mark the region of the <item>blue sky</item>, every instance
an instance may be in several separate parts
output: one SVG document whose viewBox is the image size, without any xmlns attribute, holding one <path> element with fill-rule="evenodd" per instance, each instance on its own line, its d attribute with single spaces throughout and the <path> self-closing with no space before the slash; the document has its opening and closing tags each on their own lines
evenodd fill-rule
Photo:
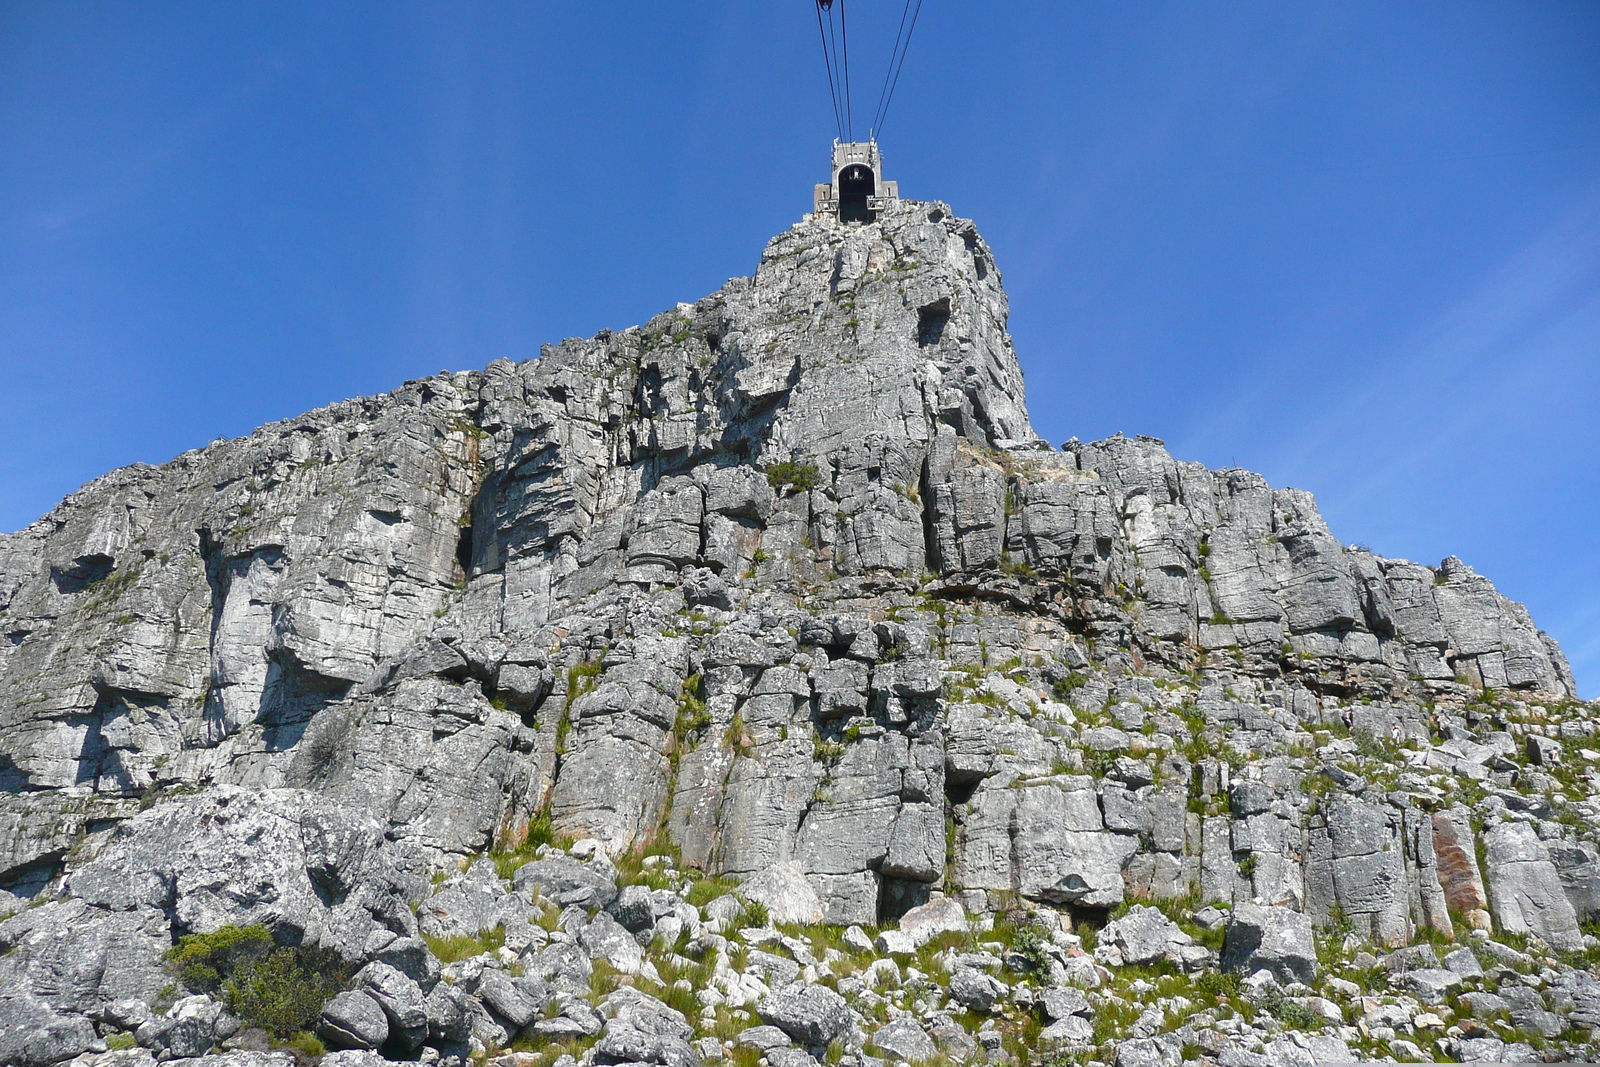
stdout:
<svg viewBox="0 0 1600 1067">
<path fill-rule="evenodd" d="M 1340 538 L 1432 564 L 1453 553 L 1490 576 L 1565 645 L 1587 697 L 1600 693 L 1600 2 L 1577 0 L 989 4 L 928 0 L 883 138 L 888 173 L 909 197 L 945 200 L 980 224 L 1005 272 L 1035 425 L 1053 441 L 1149 432 L 1183 458 L 1248 468 L 1315 493 Z M 752 270 L 764 241 L 799 218 L 826 167 L 831 121 L 809 0 L 679 3 L 119 2 L 0 0 L 0 530 L 23 527 L 88 478 L 130 461 L 158 462 L 220 436 L 439 370 L 536 355 L 540 343 L 628 325 Z M 849 0 L 858 100 L 874 101 L 901 6 L 893 0 Z"/>
</svg>

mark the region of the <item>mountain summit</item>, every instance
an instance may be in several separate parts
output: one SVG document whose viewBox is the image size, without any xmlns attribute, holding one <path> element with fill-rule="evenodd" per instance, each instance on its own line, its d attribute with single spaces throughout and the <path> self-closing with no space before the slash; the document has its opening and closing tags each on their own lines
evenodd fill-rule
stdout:
<svg viewBox="0 0 1600 1067">
<path fill-rule="evenodd" d="M 1394 991 L 1436 1004 L 1407 974 L 1515 1006 L 1482 971 L 1547 962 L 1565 999 L 1538 1000 L 1542 1041 L 1600 1023 L 1600 984 L 1569 955 L 1592 946 L 1579 924 L 1600 913 L 1593 708 L 1579 702 L 1558 645 L 1459 559 L 1432 567 L 1382 558 L 1334 539 L 1308 493 L 1174 459 L 1151 437 L 1052 447 L 1030 427 L 998 269 L 977 229 L 941 204 L 897 200 L 867 225 L 814 215 L 768 243 L 755 274 L 634 328 L 545 347 L 539 359 L 424 379 L 92 482 L 0 549 L 0 911 L 27 908 L 0 924 L 0 1062 L 49 1065 L 121 1040 L 169 1057 L 199 1055 L 239 1034 L 315 1030 L 328 1045 L 438 1063 L 510 1045 L 570 1051 L 585 1062 L 689 1066 L 745 1048 L 731 1039 L 753 1006 L 788 1054 L 901 1059 L 1005 1057 L 1135 1040 L 1215 1055 L 1300 1028 L 1337 1054 L 1401 1052 L 1422 1011 L 1354 1028 L 1353 975 L 1418 938 L 1474 944 L 1473 966 L 1392 966 Z M 1212 1003 L 1203 1037 L 1175 1004 L 1114 1034 L 1139 965 L 1244 976 L 1306 1006 L 1258 1034 Z M 263 1015 L 245 993 L 271 958 L 328 980 L 301 1017 Z M 894 962 L 938 934 L 952 950 L 917 1015 Z M 806 941 L 808 925 L 887 927 L 837 944 Z M 1009 1013 L 1050 1023 L 1048 1040 L 999 1024 Z M 1481 1026 L 1442 1037 L 1518 1050 Z M 234 1051 L 229 1062 L 265 1065 L 280 1053 Z"/>
</svg>

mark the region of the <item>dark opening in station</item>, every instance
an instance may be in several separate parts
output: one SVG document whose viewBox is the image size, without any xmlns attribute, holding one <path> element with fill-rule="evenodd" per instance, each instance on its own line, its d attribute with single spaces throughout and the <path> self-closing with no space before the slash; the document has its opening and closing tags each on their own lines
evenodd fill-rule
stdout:
<svg viewBox="0 0 1600 1067">
<path fill-rule="evenodd" d="M 869 222 L 873 220 L 873 214 L 868 205 L 868 198 L 876 194 L 876 178 L 870 168 L 861 164 L 852 164 L 841 171 L 838 179 L 839 213 L 841 220 L 848 222 Z"/>
</svg>

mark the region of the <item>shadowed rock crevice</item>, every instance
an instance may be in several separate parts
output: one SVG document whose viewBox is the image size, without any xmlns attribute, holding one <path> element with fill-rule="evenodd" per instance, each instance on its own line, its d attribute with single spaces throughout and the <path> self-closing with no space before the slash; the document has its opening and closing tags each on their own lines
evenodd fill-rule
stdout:
<svg viewBox="0 0 1600 1067">
<path fill-rule="evenodd" d="M 263 729 L 264 741 L 269 751 L 283 751 L 294 746 L 305 732 L 306 724 L 328 705 L 344 699 L 354 684 L 345 679 L 326 676 L 304 666 L 291 653 L 279 650 L 269 653 L 268 666 L 257 722 Z"/>
</svg>

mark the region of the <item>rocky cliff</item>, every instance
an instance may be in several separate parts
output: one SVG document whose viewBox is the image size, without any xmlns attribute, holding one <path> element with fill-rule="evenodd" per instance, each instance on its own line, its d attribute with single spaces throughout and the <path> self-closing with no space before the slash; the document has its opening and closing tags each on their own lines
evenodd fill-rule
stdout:
<svg viewBox="0 0 1600 1067">
<path fill-rule="evenodd" d="M 905 202 L 867 226 L 810 218 L 769 242 L 755 274 L 635 328 L 547 347 L 537 360 L 424 379 L 92 482 L 27 530 L 0 537 L 0 864 L 0 1028 L 0 1057 L 23 1063 L 199 1055 L 240 1028 L 241 983 L 205 985 L 171 958 L 194 938 L 262 927 L 278 947 L 326 954 L 339 991 L 316 1024 L 327 1043 L 434 1062 L 519 1042 L 538 1055 L 683 1067 L 709 1057 L 835 1055 L 915 1060 L 943 1056 L 1205 1056 L 1371 1052 L 1506 1055 L 1506 1040 L 1577 1050 L 1600 1009 L 1584 923 L 1600 910 L 1596 710 L 1580 702 L 1557 644 L 1459 559 L 1433 567 L 1378 557 L 1333 537 L 1308 493 L 1174 459 L 1151 437 L 1051 447 L 1030 428 L 998 270 L 977 229 L 940 204 Z M 1236 977 L 1217 1006 L 1117 1021 L 1141 968 Z M 673 988 L 661 949 L 701 968 L 682 1014 L 649 994 Z M 788 1042 L 767 1048 L 723 1033 L 752 1005 Z M 944 946 L 933 984 L 902 983 L 895 958 Z M 442 944 L 489 931 L 502 941 L 440 975 Z M 1474 945 L 1453 967 L 1415 967 L 1416 941 Z M 894 969 L 898 998 L 850 973 L 851 950 Z M 563 951 L 602 1011 L 593 1027 L 561 982 Z M 721 881 L 751 902 L 707 915 L 694 889 Z M 801 943 L 806 926 L 857 927 L 859 945 Z M 803 1022 L 808 996 L 850 1025 L 825 1034 Z M 596 959 L 636 976 L 590 991 Z M 1013 1038 L 961 1044 L 962 1024 Z M 228 1062 L 271 1062 L 290 1053 L 233 1051 Z"/>
</svg>

